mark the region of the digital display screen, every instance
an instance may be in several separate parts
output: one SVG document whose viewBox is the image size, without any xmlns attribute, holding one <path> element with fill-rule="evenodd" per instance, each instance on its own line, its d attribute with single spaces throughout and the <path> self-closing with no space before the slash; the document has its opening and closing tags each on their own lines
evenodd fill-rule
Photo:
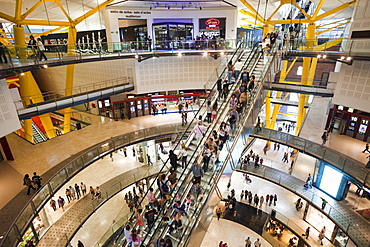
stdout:
<svg viewBox="0 0 370 247">
<path fill-rule="evenodd" d="M 342 180 L 343 174 L 335 169 L 330 167 L 331 166 L 325 166 L 324 169 L 321 182 L 320 184 L 320 188 L 332 196 L 335 197 L 337 196 L 337 193 Z"/>
<path fill-rule="evenodd" d="M 349 124 L 349 125 L 348 129 L 354 131 L 355 130 L 356 122 L 351 121 Z"/>
<path fill-rule="evenodd" d="M 367 129 L 367 125 L 363 124 L 360 124 L 358 132 L 361 134 L 365 134 Z"/>
</svg>

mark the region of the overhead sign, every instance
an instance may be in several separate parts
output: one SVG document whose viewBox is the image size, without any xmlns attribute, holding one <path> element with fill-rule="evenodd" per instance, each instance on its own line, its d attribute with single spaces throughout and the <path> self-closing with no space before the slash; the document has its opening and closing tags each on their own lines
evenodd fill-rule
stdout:
<svg viewBox="0 0 370 247">
<path fill-rule="evenodd" d="M 205 19 L 199 19 L 199 29 L 224 29 L 225 27 L 226 18 L 209 18 Z"/>
<path fill-rule="evenodd" d="M 147 11 L 131 10 L 109 10 L 109 13 L 114 14 L 120 14 L 119 18 L 134 19 L 144 19 L 151 15 L 151 11 Z"/>
</svg>

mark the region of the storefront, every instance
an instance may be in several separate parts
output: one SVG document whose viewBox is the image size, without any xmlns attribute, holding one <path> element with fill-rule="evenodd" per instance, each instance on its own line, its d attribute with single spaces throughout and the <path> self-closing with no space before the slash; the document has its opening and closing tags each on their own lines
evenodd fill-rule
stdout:
<svg viewBox="0 0 370 247">
<path fill-rule="evenodd" d="M 166 22 L 164 23 L 156 23 L 152 25 L 154 37 L 155 47 L 157 49 L 188 49 L 193 47 L 192 42 L 188 42 L 193 40 L 193 23 Z M 173 41 L 171 42 L 165 42 L 167 41 Z"/>
<path fill-rule="evenodd" d="M 201 36 L 205 36 L 209 38 L 215 37 L 224 38 L 225 38 L 225 34 L 226 30 L 225 31 L 226 23 L 226 18 L 201 18 L 203 19 L 199 19 L 199 35 Z"/>
<path fill-rule="evenodd" d="M 368 113 L 362 112 L 352 108 L 341 106 L 336 106 L 335 108 L 331 108 L 328 117 L 326 125 L 326 129 L 329 129 L 331 124 L 334 124 L 333 129 L 338 130 L 340 134 L 346 135 L 366 142 L 370 142 L 370 138 L 369 135 L 370 131 L 368 127 L 370 123 L 370 116 Z"/>
<path fill-rule="evenodd" d="M 350 181 L 351 178 L 344 173 L 333 166 L 324 161 L 320 161 L 320 165 L 318 169 L 315 181 L 315 185 L 323 191 L 337 200 L 343 200 L 347 195 L 351 184 Z M 351 182 L 356 182 L 353 178 Z"/>
<path fill-rule="evenodd" d="M 147 37 L 151 36 L 153 43 L 157 46 L 161 43 L 160 47 L 164 49 L 189 48 L 196 48 L 190 41 L 203 35 L 209 38 L 215 37 L 225 39 L 236 39 L 237 13 L 237 9 L 233 7 L 224 7 L 222 11 L 211 8 L 203 8 L 199 9 L 191 8 L 161 8 L 147 6 L 147 8 L 128 9 L 126 8 L 105 8 L 105 12 L 104 16 L 107 30 L 107 38 L 109 43 L 117 43 L 127 39 L 122 37 L 122 33 L 120 29 L 123 28 L 122 23 L 123 20 L 133 22 L 127 24 L 126 27 L 134 27 L 144 25 L 147 27 Z M 131 34 L 136 38 L 137 36 L 144 37 L 141 33 L 145 32 L 145 27 L 141 30 L 137 29 L 137 34 Z M 176 41 L 179 43 L 171 47 L 165 41 Z M 147 23 L 133 24 L 135 22 L 145 22 Z M 113 45 L 111 49 L 115 49 Z"/>
<path fill-rule="evenodd" d="M 99 115 L 105 116 L 111 118 L 118 119 L 123 118 L 131 118 L 150 115 L 153 114 L 153 105 L 155 105 L 158 110 L 157 114 L 162 114 L 178 112 L 178 107 L 180 103 L 188 106 L 188 111 L 198 110 L 199 102 L 203 100 L 207 96 L 203 90 L 193 90 L 188 92 L 183 92 L 180 94 L 166 95 L 166 91 L 161 94 L 150 95 L 152 94 L 142 95 L 127 95 L 127 99 L 121 101 L 111 102 L 110 98 L 101 99 L 97 101 L 98 105 Z M 166 107 L 166 111 L 162 110 Z"/>
</svg>

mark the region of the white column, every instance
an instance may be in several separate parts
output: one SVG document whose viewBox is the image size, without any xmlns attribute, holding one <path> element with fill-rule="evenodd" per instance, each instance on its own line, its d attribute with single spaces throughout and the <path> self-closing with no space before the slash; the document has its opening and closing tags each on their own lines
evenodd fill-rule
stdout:
<svg viewBox="0 0 370 247">
<path fill-rule="evenodd" d="M 198 36 L 199 36 L 199 18 L 193 18 L 193 39 L 197 38 L 195 37 Z"/>
</svg>

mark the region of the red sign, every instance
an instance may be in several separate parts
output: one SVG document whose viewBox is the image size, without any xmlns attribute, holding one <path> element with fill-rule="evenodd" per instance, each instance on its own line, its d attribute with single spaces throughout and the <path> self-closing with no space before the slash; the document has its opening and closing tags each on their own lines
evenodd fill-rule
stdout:
<svg viewBox="0 0 370 247">
<path fill-rule="evenodd" d="M 206 26 L 207 25 L 216 25 L 216 26 L 220 24 L 220 20 L 213 18 L 211 18 L 205 21 Z"/>
</svg>

